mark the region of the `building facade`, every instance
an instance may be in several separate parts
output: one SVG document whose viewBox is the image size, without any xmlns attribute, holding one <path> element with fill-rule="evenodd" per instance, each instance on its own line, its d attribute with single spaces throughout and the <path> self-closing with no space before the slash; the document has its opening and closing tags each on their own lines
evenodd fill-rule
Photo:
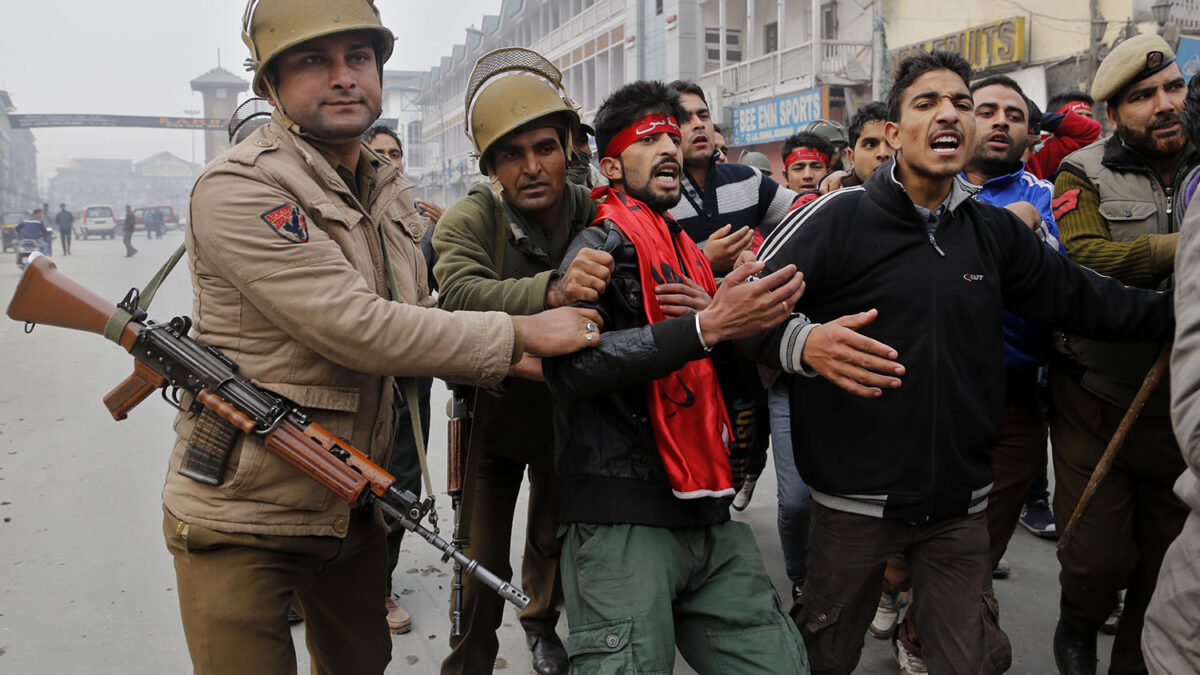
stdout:
<svg viewBox="0 0 1200 675">
<path fill-rule="evenodd" d="M 912 50 L 939 48 L 961 51 L 980 75 L 1004 73 L 1018 80 L 1040 106 L 1057 90 L 1088 89 L 1096 64 L 1123 38 L 1156 30 L 1151 7 L 1156 0 L 1065 0 L 1033 6 L 1014 2 L 946 2 L 942 0 L 501 0 L 499 14 L 484 16 L 421 82 L 422 90 L 415 100 L 422 114 L 423 161 L 408 172 L 436 198 L 449 203 L 481 179 L 463 123 L 466 82 L 477 58 L 494 49 L 512 46 L 533 48 L 561 68 L 566 90 L 590 121 L 606 95 L 636 79 L 693 80 L 703 88 L 715 120 L 722 128 L 734 159 L 745 149 L 765 152 L 776 170 L 782 170 L 781 141 L 817 118 L 846 122 L 860 105 L 885 95 L 891 66 Z M 1170 20 L 1185 34 L 1200 30 L 1200 0 L 1170 0 Z"/>
<path fill-rule="evenodd" d="M 42 202 L 37 183 L 36 158 L 37 153 L 33 133 L 27 129 L 13 129 L 9 123 L 8 114 L 15 109 L 12 99 L 7 91 L 0 90 L 0 213 L 14 211 L 29 211 L 40 206 Z"/>
<path fill-rule="evenodd" d="M 48 200 L 51 204 L 66 203 L 73 212 L 87 205 L 109 205 L 119 215 L 126 204 L 134 207 L 170 205 L 178 217 L 186 217 L 191 187 L 201 167 L 169 152 L 160 152 L 139 162 L 123 159 L 74 159 L 68 167 L 59 168 L 55 176 L 50 179 Z"/>
</svg>

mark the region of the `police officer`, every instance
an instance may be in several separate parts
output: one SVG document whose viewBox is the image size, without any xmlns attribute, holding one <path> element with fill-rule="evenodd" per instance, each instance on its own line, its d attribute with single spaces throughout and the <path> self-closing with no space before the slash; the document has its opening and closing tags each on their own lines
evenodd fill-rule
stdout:
<svg viewBox="0 0 1200 675">
<path fill-rule="evenodd" d="M 557 271 L 570 241 L 589 225 L 596 213 L 587 188 L 568 181 L 570 132 L 580 126 L 576 112 L 563 90 L 558 69 L 530 49 L 501 49 L 481 57 L 474 70 L 465 113 L 467 132 L 480 156 L 480 167 L 500 188 L 479 184 L 443 214 L 432 241 L 439 257 L 435 266 L 441 307 L 454 310 L 498 310 L 518 315 L 598 298 L 606 286 L 613 262 L 609 252 L 585 250 L 563 276 Z M 469 537 L 469 553 L 502 577 L 511 573 L 509 544 L 517 499 L 526 473 L 529 477 L 529 498 L 521 585 L 532 601 L 519 617 L 532 653 L 534 670 L 543 675 L 567 672 L 566 651 L 555 633 L 562 596 L 558 570 L 560 544 L 557 535 L 560 494 L 554 470 L 554 437 L 549 389 L 539 382 L 512 382 L 501 396 L 476 395 L 459 537 Z M 463 597 L 464 635 L 451 638 L 452 652 L 443 664 L 442 675 L 490 673 L 499 646 L 495 634 L 502 620 L 503 601 L 471 578 L 466 580 Z M 504 103 L 516 99 L 525 105 L 515 108 Z"/>
<path fill-rule="evenodd" d="M 276 106 L 270 122 L 208 165 L 194 188 L 186 240 L 194 289 L 194 330 L 198 343 L 220 347 L 246 377 L 304 407 L 316 421 L 386 466 L 397 428 L 393 376 L 429 375 L 487 386 L 497 384 L 527 353 L 544 356 L 580 349 L 600 338 L 587 330 L 597 316 L 569 308 L 516 319 L 500 313 L 447 313 L 434 308 L 417 242 L 424 229 L 400 172 L 361 145 L 360 136 L 381 113 L 381 71 L 394 42 L 370 0 L 250 0 L 242 29 L 254 68 L 253 90 Z M 385 531 L 374 508 L 351 508 L 319 484 L 267 450 L 256 434 L 236 438 L 221 486 L 198 483 L 177 473 L 187 441 L 197 432 L 197 421 L 183 414 L 174 422 L 178 436 L 163 491 L 165 538 L 174 559 L 183 625 L 195 673 L 296 673 L 295 654 L 286 617 L 293 596 L 303 617 L 313 673 L 382 673 L 391 655 L 382 603 L 386 580 Z"/>
</svg>

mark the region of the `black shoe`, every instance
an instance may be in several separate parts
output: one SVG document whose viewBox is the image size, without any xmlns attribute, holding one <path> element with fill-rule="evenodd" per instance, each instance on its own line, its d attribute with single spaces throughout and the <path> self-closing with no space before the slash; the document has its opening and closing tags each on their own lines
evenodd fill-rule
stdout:
<svg viewBox="0 0 1200 675">
<path fill-rule="evenodd" d="M 1046 539 L 1056 540 L 1059 536 L 1052 511 L 1049 506 L 1045 499 L 1029 502 L 1024 506 L 1019 518 L 1019 524 L 1036 536 Z"/>
<path fill-rule="evenodd" d="M 1011 576 L 1011 568 L 1007 560 L 1002 558 L 992 572 L 992 578 L 997 580 L 1006 579 Z"/>
<path fill-rule="evenodd" d="M 532 654 L 532 664 L 535 671 L 540 675 L 561 675 L 567 673 L 568 667 L 568 657 L 564 646 L 556 634 L 541 635 L 534 633 L 526 633 L 527 642 Z"/>
<path fill-rule="evenodd" d="M 1053 650 L 1056 664 L 1061 675 L 1096 675 L 1097 663 L 1096 632 L 1086 633 L 1078 631 L 1068 625 L 1060 616 L 1053 638 Z"/>
<path fill-rule="evenodd" d="M 289 607 L 287 614 L 287 620 L 290 625 L 298 624 L 304 621 L 303 617 L 297 612 L 293 609 Z"/>
</svg>

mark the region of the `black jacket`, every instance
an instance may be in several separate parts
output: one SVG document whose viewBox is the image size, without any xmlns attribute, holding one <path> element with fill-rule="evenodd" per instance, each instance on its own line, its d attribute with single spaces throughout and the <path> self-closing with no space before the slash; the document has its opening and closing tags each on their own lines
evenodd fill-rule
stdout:
<svg viewBox="0 0 1200 675">
<path fill-rule="evenodd" d="M 1002 315 L 1004 309 L 1046 325 L 1117 340 L 1169 339 L 1174 325 L 1170 295 L 1128 287 L 1076 265 L 1047 247 L 1012 213 L 962 196 L 965 185 L 956 185 L 951 205 L 932 234 L 894 174 L 894 162 L 878 169 L 864 185 L 834 192 L 786 219 L 759 250 L 767 264 L 765 274 L 794 262 L 805 275 L 807 288 L 796 309 L 818 323 L 877 307 L 880 315 L 860 332 L 895 348 L 906 370 L 901 387 L 872 400 L 851 395 L 822 378 L 790 377 L 793 446 L 799 472 L 820 499 L 836 508 L 912 522 L 944 519 L 983 510 L 992 479 L 990 449 L 998 435 L 1005 393 Z M 778 367 L 781 363 L 780 344 L 786 325 L 744 344 L 758 361 Z"/>
<path fill-rule="evenodd" d="M 708 526 L 728 520 L 731 498 L 677 499 L 672 492 L 656 444 L 646 401 L 647 383 L 676 371 L 689 361 L 707 357 L 696 331 L 693 313 L 648 325 L 642 302 L 642 290 L 635 247 L 609 220 L 585 229 L 571 244 L 559 271 L 564 272 L 581 248 L 602 248 L 613 254 L 616 266 L 610 282 L 597 305 L 587 305 L 599 311 L 605 324 L 599 346 L 544 361 L 543 370 L 553 398 L 556 447 L 556 467 L 562 493 L 561 523 L 634 524 L 662 527 Z M 678 226 L 668 218 L 668 224 L 678 231 Z"/>
</svg>

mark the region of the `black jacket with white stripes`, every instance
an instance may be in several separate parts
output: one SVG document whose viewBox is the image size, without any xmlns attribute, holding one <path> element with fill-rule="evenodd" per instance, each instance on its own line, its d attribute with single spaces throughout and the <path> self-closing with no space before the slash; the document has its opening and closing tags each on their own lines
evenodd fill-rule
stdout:
<svg viewBox="0 0 1200 675">
<path fill-rule="evenodd" d="M 822 378 L 792 376 L 790 382 L 793 446 L 800 474 L 823 505 L 846 511 L 911 522 L 934 521 L 984 510 L 992 478 L 990 452 L 1001 422 L 1005 379 L 1002 314 L 1005 309 L 1050 326 L 1115 340 L 1171 339 L 1173 316 L 1170 295 L 1128 287 L 1079 266 L 1048 248 L 1011 212 L 967 198 L 965 184 L 956 183 L 935 225 L 919 212 L 895 176 L 894 162 L 880 167 L 864 185 L 833 192 L 785 219 L 759 250 L 766 274 L 794 262 L 806 278 L 806 291 L 795 309 L 818 323 L 876 307 L 879 317 L 860 332 L 895 348 L 906 371 L 899 389 L 885 390 L 880 398 L 858 398 Z M 799 317 L 742 345 L 758 362 L 799 373 L 800 349 L 793 338 L 805 320 Z"/>
</svg>

